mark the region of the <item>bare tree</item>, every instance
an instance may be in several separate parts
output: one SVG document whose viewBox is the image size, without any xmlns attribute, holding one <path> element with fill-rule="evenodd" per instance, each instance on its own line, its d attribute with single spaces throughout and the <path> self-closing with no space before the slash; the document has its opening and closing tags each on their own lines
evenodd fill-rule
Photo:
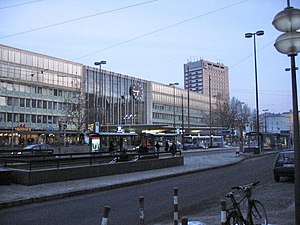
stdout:
<svg viewBox="0 0 300 225">
<path fill-rule="evenodd" d="M 79 91 L 77 92 L 73 92 L 71 97 L 70 95 L 65 101 L 64 110 L 65 117 L 63 121 L 67 124 L 71 126 L 71 128 L 76 129 L 77 133 L 77 142 L 79 141 L 80 133 L 82 133 L 84 128 L 85 123 L 87 118 L 87 111 L 84 97 Z"/>
<path fill-rule="evenodd" d="M 251 109 L 245 104 L 237 99 L 233 97 L 230 101 L 231 102 L 226 101 L 222 102 L 218 100 L 216 107 L 212 110 L 213 125 L 223 127 L 227 129 L 234 129 L 240 131 L 241 135 L 245 129 L 246 125 L 250 123 L 251 115 Z"/>
</svg>

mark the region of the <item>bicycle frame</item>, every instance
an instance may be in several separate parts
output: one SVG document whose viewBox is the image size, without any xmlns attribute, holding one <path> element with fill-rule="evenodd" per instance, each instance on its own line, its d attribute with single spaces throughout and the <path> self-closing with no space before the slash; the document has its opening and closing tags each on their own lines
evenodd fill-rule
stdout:
<svg viewBox="0 0 300 225">
<path fill-rule="evenodd" d="M 228 223 L 229 222 L 234 222 L 234 224 L 251 225 L 253 225 L 253 212 L 257 213 L 260 219 L 261 215 L 255 203 L 256 202 L 258 202 L 256 200 L 252 198 L 252 187 L 260 182 L 256 182 L 247 185 L 243 185 L 235 187 L 232 187 L 232 189 L 242 190 L 244 192 L 244 196 L 241 199 L 237 200 L 236 199 L 232 191 L 225 196 L 231 199 L 232 205 L 227 211 L 227 225 Z M 247 206 L 247 214 L 246 219 L 244 216 L 241 209 L 241 203 L 246 200 Z M 233 221 L 230 220 L 233 219 Z"/>
<path fill-rule="evenodd" d="M 239 217 L 244 224 L 247 225 L 248 225 L 248 219 L 249 218 L 245 219 L 241 211 L 240 207 L 240 203 L 244 201 L 247 197 L 245 196 L 238 201 L 235 198 L 232 192 L 229 197 L 230 197 L 232 203 L 232 207 L 228 210 L 230 210 L 232 214 L 233 212 L 236 213 L 237 217 Z M 250 206 L 248 203 L 247 212 L 247 217 L 249 217 Z"/>
</svg>

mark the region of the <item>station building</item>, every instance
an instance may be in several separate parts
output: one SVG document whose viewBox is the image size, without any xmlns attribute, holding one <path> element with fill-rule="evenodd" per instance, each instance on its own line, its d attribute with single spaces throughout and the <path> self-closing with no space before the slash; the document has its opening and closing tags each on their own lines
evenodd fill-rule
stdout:
<svg viewBox="0 0 300 225">
<path fill-rule="evenodd" d="M 82 134 L 91 130 L 95 132 L 108 131 L 115 131 L 117 126 L 121 125 L 127 131 L 151 131 L 161 132 L 161 127 L 165 131 L 187 131 L 208 126 L 209 108 L 216 106 L 216 97 L 195 93 L 184 89 L 113 72 L 96 67 L 87 66 L 74 62 L 7 46 L 0 45 L 0 145 L 5 146 L 26 145 L 32 143 L 38 143 L 61 144 L 67 142 L 79 142 Z"/>
</svg>

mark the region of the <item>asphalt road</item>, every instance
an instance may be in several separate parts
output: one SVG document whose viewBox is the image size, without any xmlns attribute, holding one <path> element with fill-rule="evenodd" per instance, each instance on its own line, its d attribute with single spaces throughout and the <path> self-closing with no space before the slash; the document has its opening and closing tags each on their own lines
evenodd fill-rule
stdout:
<svg viewBox="0 0 300 225">
<path fill-rule="evenodd" d="M 273 181 L 272 168 L 275 155 L 270 155 L 266 156 L 253 158 L 236 165 L 214 170 L 164 180 L 130 187 L 64 199 L 60 200 L 5 209 L 0 211 L 0 225 L 41 225 L 59 224 L 68 225 L 86 225 L 101 224 L 102 214 L 104 206 L 108 205 L 112 208 L 109 217 L 109 224 L 120 224 L 129 225 L 138 224 L 139 218 L 139 197 L 144 195 L 145 201 L 145 224 L 166 224 L 166 221 L 172 222 L 173 214 L 173 191 L 174 187 L 178 187 L 179 193 L 179 204 L 180 216 L 193 214 L 214 206 L 219 205 L 220 199 L 224 199 L 225 194 L 230 191 L 230 187 L 255 181 L 260 179 L 261 183 L 258 188 L 264 188 Z"/>
</svg>

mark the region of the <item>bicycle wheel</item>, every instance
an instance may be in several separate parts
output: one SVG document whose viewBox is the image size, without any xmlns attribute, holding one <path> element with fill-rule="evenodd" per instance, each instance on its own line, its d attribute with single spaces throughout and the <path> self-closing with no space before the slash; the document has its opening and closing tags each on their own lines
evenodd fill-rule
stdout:
<svg viewBox="0 0 300 225">
<path fill-rule="evenodd" d="M 255 200 L 254 200 L 251 208 L 251 212 L 252 224 L 250 225 L 268 225 L 268 221 L 266 212 L 263 205 L 259 201 Z"/>
<path fill-rule="evenodd" d="M 226 225 L 245 225 L 245 223 L 243 223 L 243 222 L 236 212 L 233 212 L 229 214 L 226 220 Z"/>
</svg>

